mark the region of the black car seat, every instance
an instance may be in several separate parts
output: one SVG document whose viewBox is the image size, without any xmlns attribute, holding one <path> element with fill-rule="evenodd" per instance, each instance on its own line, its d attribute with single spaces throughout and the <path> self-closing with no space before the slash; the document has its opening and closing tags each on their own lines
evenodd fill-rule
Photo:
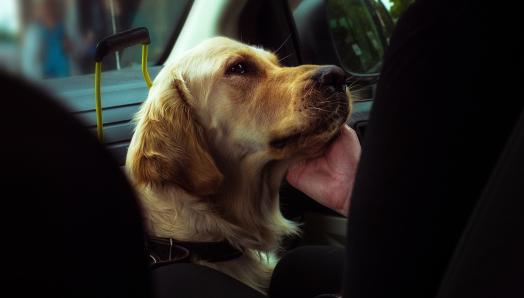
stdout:
<svg viewBox="0 0 524 298">
<path fill-rule="evenodd" d="M 522 128 L 508 141 L 520 115 L 524 104 L 519 93 L 519 76 L 510 75 L 522 60 L 520 25 L 514 9 L 501 5 L 488 6 L 481 1 L 443 1 L 417 0 L 399 20 L 388 49 L 364 142 L 349 215 L 345 298 L 394 297 L 524 297 L 524 240 L 522 187 L 524 183 L 522 156 Z M 491 39 L 502 32 L 516 38 L 514 42 Z"/>
<path fill-rule="evenodd" d="M 150 289 L 147 272 L 142 227 L 139 210 L 135 197 L 124 175 L 107 151 L 103 149 L 93 135 L 43 91 L 19 79 L 0 73 L 0 89 L 3 93 L 2 145 L 0 150 L 2 200 L 2 277 L 4 294 L 26 297 L 149 297 Z"/>
</svg>

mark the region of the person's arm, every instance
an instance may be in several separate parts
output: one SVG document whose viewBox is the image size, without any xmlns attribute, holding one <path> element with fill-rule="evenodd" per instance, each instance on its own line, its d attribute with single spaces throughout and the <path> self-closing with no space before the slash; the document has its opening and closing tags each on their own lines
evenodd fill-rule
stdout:
<svg viewBox="0 0 524 298">
<path fill-rule="evenodd" d="M 300 162 L 294 165 L 288 170 L 287 179 L 290 184 L 323 205 L 334 210 L 342 215 L 347 216 L 350 205 L 350 201 L 357 167 L 359 161 L 361 150 L 359 142 L 356 133 L 349 126 L 345 125 L 341 129 L 339 135 L 322 156 L 312 159 Z"/>
</svg>

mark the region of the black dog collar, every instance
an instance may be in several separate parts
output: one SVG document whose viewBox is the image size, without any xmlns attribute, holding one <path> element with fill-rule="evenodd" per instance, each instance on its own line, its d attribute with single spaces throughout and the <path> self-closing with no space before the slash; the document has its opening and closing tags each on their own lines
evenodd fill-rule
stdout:
<svg viewBox="0 0 524 298">
<path fill-rule="evenodd" d="M 147 240 L 147 245 L 150 261 L 152 265 L 170 263 L 178 263 L 189 262 L 194 257 L 199 260 L 210 262 L 219 262 L 231 260 L 240 257 L 243 253 L 242 251 L 233 247 L 228 241 L 214 242 L 188 242 L 180 241 L 170 238 L 153 237 L 149 236 Z"/>
</svg>

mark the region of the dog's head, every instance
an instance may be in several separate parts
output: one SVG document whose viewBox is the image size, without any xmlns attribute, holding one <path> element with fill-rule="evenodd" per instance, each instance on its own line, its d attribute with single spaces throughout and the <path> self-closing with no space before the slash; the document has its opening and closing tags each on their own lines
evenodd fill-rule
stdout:
<svg viewBox="0 0 524 298">
<path fill-rule="evenodd" d="M 155 80 L 148 98 L 139 112 L 136 131 L 129 150 L 127 164 L 135 183 L 170 185 L 177 185 L 192 194 L 202 196 L 214 194 L 220 186 L 226 172 L 237 163 L 248 162 L 252 168 L 260 168 L 268 163 L 310 157 L 319 153 L 347 119 L 350 111 L 350 95 L 346 93 L 344 72 L 340 68 L 333 66 L 304 65 L 296 67 L 282 67 L 273 53 L 225 38 L 217 37 L 206 41 L 191 50 L 171 64 L 165 66 Z"/>
</svg>

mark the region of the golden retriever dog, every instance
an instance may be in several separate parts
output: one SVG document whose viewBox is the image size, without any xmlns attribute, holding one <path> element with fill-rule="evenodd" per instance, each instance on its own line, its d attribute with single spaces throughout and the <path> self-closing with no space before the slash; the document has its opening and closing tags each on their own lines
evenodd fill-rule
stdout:
<svg viewBox="0 0 524 298">
<path fill-rule="evenodd" d="M 298 234 L 297 225 L 283 217 L 279 208 L 279 188 L 289 166 L 295 162 L 320 155 L 348 118 L 351 100 L 344 83 L 344 72 L 336 66 L 305 65 L 294 67 L 283 67 L 274 53 L 222 37 L 216 37 L 203 42 L 164 67 L 155 79 L 152 87 L 136 118 L 136 129 L 128 151 L 126 166 L 130 178 L 140 197 L 148 235 L 192 242 L 216 242 L 225 241 L 242 252 L 241 256 L 224 262 L 205 262 L 194 256 L 191 261 L 221 271 L 262 292 L 266 291 L 274 264 L 268 256 L 276 252 L 283 237 Z"/>
</svg>

